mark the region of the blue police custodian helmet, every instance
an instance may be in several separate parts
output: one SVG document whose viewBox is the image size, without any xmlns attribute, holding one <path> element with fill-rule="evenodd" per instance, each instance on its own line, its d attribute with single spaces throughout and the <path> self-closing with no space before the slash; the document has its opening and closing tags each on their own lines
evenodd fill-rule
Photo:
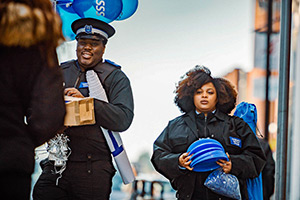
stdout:
<svg viewBox="0 0 300 200">
<path fill-rule="evenodd" d="M 76 35 L 76 39 L 82 38 L 91 39 L 95 39 L 95 36 L 98 36 L 103 38 L 107 40 L 109 38 L 115 33 L 115 29 L 110 25 L 100 20 L 99 20 L 92 18 L 83 18 L 81 19 L 76 20 L 72 23 L 71 27 L 73 31 Z M 99 40 L 101 39 L 100 37 Z"/>
</svg>

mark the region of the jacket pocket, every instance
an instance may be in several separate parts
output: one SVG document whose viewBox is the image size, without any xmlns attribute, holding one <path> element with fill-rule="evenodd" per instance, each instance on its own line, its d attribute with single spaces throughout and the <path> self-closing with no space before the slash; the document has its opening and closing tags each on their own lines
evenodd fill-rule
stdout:
<svg viewBox="0 0 300 200">
<path fill-rule="evenodd" d="M 236 132 L 236 130 L 233 120 L 232 123 L 230 125 L 229 130 L 224 133 L 223 136 L 226 146 L 226 151 L 232 154 L 238 154 L 242 152 L 242 148 L 243 144 L 242 139 Z"/>
</svg>

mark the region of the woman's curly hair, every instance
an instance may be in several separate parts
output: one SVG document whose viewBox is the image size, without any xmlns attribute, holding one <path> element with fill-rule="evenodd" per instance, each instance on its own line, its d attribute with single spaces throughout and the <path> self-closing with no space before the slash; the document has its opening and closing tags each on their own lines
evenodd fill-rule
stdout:
<svg viewBox="0 0 300 200">
<path fill-rule="evenodd" d="M 182 76 L 180 81 L 179 81 L 175 91 L 176 95 L 174 101 L 179 108 L 182 112 L 186 113 L 192 110 L 195 110 L 194 99 L 194 95 L 196 91 L 204 85 L 209 82 L 213 83 L 216 89 L 218 102 L 217 101 L 216 108 L 221 111 L 228 114 L 234 109 L 236 102 L 237 93 L 235 90 L 233 85 L 227 80 L 223 78 L 213 78 L 209 69 L 203 66 L 196 65 L 193 69 L 189 71 L 183 76 Z"/>
<path fill-rule="evenodd" d="M 16 46 L 27 48 L 33 46 L 38 46 L 41 52 L 41 55 L 45 56 L 48 62 L 49 66 L 56 66 L 55 59 L 52 58 L 56 56 L 55 51 L 56 47 L 62 43 L 65 39 L 62 33 L 62 23 L 59 15 L 54 11 L 53 6 L 50 0 L 0 0 L 0 45 L 11 47 L 18 47 Z"/>
<path fill-rule="evenodd" d="M 200 88 L 205 84 L 211 82 L 212 82 L 213 78 L 211 77 L 211 73 L 209 69 L 203 66 L 196 65 L 194 68 L 189 71 L 183 76 L 182 75 L 181 79 L 176 87 L 175 91 L 176 95 L 174 100 L 175 104 L 179 107 L 182 112 L 188 112 L 195 109 L 193 97 L 196 90 Z"/>
<path fill-rule="evenodd" d="M 230 114 L 233 109 L 235 108 L 236 104 L 237 96 L 237 92 L 234 87 L 232 83 L 228 80 L 224 78 L 214 78 L 213 83 L 216 89 L 217 93 L 218 101 L 216 105 L 216 108 L 222 112 L 228 114 Z"/>
</svg>

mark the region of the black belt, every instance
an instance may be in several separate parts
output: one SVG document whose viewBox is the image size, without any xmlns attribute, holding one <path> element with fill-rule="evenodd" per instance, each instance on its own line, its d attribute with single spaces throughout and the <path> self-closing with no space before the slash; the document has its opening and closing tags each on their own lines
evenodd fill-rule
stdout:
<svg viewBox="0 0 300 200">
<path fill-rule="evenodd" d="M 87 153 L 86 155 L 82 154 L 78 155 L 71 154 L 68 160 L 73 161 L 96 161 L 100 160 L 105 161 L 111 161 L 112 159 L 111 154 L 102 154 L 96 153 L 98 154 Z"/>
</svg>

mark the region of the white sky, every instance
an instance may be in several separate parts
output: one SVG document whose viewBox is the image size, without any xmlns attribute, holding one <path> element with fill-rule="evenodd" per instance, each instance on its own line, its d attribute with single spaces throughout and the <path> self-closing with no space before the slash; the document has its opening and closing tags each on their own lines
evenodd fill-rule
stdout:
<svg viewBox="0 0 300 200">
<path fill-rule="evenodd" d="M 109 40 L 104 57 L 119 64 L 130 79 L 134 95 L 135 107 L 135 116 L 131 127 L 125 132 L 121 134 L 127 153 L 131 161 L 136 161 L 140 153 L 147 151 L 152 155 L 152 146 L 154 141 L 162 131 L 170 120 L 181 114 L 173 102 L 175 85 L 183 74 L 198 64 L 206 66 L 211 69 L 213 76 L 222 76 L 229 72 L 237 66 L 247 71 L 251 70 L 253 65 L 254 29 L 254 0 L 147 0 L 140 0 L 136 14 L 125 20 L 110 23 L 116 30 L 116 34 Z M 75 57 L 75 42 L 71 42 L 68 55 L 59 53 L 60 62 Z"/>
</svg>

